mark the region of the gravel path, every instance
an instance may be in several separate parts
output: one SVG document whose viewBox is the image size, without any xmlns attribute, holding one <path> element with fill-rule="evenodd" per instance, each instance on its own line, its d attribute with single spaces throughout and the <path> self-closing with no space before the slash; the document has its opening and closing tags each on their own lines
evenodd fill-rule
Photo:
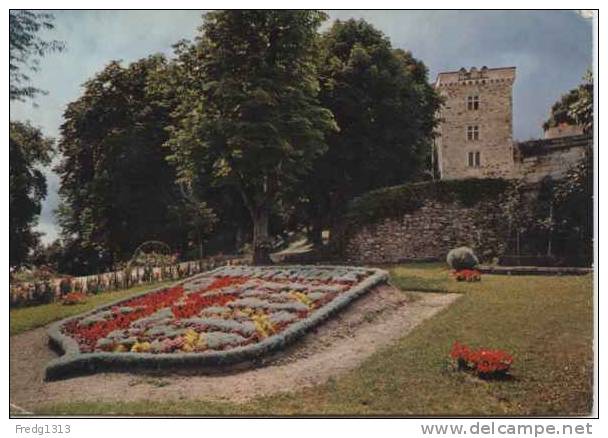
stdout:
<svg viewBox="0 0 608 438">
<path fill-rule="evenodd" d="M 454 302 L 459 294 L 405 293 L 385 284 L 369 292 L 331 319 L 284 351 L 266 360 L 263 366 L 222 374 L 206 375 L 152 375 L 121 373 L 102 373 L 46 383 L 42 379 L 45 363 L 57 356 L 48 348 L 45 327 L 10 337 L 10 391 L 11 413 L 19 409 L 29 411 L 41 403 L 76 401 L 110 401 L 201 399 L 241 402 L 255 397 L 281 392 L 287 392 L 322 383 L 356 367 L 377 349 L 388 345 L 409 332 L 417 325 Z"/>
</svg>

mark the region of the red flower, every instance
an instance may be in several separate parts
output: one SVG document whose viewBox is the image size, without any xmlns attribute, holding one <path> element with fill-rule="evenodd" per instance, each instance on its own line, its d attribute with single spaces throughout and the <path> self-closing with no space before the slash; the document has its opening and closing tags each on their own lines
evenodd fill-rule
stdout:
<svg viewBox="0 0 608 438">
<path fill-rule="evenodd" d="M 478 270 L 472 269 L 463 269 L 461 270 L 456 270 L 451 273 L 457 281 L 470 281 L 468 282 L 477 281 L 481 281 L 481 274 Z"/>
<path fill-rule="evenodd" d="M 487 349 L 470 350 L 467 346 L 455 341 L 450 352 L 450 357 L 457 363 L 458 369 L 463 369 L 472 371 L 481 376 L 489 376 L 501 374 L 506 374 L 509 370 L 513 362 L 513 357 L 504 351 Z"/>
<path fill-rule="evenodd" d="M 62 302 L 66 305 L 71 305 L 83 303 L 86 301 L 86 296 L 84 293 L 80 292 L 71 292 L 66 295 L 63 298 Z"/>
<path fill-rule="evenodd" d="M 134 321 L 144 317 L 150 315 L 160 309 L 168 306 L 183 295 L 183 287 L 180 285 L 175 287 L 144 295 L 127 301 L 121 304 L 124 307 L 133 307 L 137 309 L 125 314 L 121 313 L 117 306 L 112 308 L 112 316 L 102 321 L 96 322 L 87 326 L 80 325 L 78 320 L 71 321 L 64 326 L 64 331 L 74 337 L 79 342 L 82 352 L 93 351 L 98 340 L 105 337 L 111 332 L 118 329 L 125 329 Z"/>
<path fill-rule="evenodd" d="M 198 314 L 202 309 L 213 306 L 223 306 L 227 303 L 236 299 L 236 295 L 232 294 L 228 294 L 208 296 L 203 296 L 196 293 L 192 293 L 187 296 L 185 303 L 172 306 L 172 312 L 176 318 L 189 318 Z"/>
</svg>

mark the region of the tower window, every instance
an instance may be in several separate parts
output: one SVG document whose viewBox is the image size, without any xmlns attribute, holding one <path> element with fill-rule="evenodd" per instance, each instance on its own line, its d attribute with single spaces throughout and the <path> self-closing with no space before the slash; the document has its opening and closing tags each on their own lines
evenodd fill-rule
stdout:
<svg viewBox="0 0 608 438">
<path fill-rule="evenodd" d="M 468 152 L 468 166 L 471 167 L 480 167 L 480 154 L 479 150 L 474 152 Z"/>
<path fill-rule="evenodd" d="M 467 109 L 470 110 L 478 110 L 479 108 L 479 98 L 478 94 L 473 96 L 468 96 L 467 99 Z"/>
<path fill-rule="evenodd" d="M 467 140 L 471 141 L 480 139 L 479 138 L 479 128 L 477 125 L 467 126 Z"/>
</svg>

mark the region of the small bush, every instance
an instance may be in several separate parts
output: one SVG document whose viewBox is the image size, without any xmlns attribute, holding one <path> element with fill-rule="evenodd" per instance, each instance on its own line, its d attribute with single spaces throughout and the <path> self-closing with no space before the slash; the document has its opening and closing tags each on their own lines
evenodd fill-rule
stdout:
<svg viewBox="0 0 608 438">
<path fill-rule="evenodd" d="M 458 271 L 465 269 L 473 270 L 479 263 L 479 260 L 471 248 L 463 247 L 452 249 L 448 254 L 446 259 L 449 266 L 453 269 Z"/>
</svg>

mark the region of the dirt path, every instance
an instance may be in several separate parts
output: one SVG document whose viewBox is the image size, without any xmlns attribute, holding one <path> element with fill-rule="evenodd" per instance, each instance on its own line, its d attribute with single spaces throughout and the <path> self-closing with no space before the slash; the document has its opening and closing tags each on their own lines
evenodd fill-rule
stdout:
<svg viewBox="0 0 608 438">
<path fill-rule="evenodd" d="M 403 293 L 389 286 L 382 286 L 371 291 L 313 332 L 307 335 L 285 351 L 267 360 L 266 365 L 227 374 L 158 376 L 122 373 L 104 373 L 45 383 L 42 379 L 45 363 L 57 356 L 47 347 L 45 327 L 11 337 L 10 353 L 10 402 L 21 409 L 28 410 L 41 403 L 73 401 L 112 401 L 197 399 L 241 401 L 278 392 L 287 392 L 322 383 L 356 367 L 376 350 L 391 343 L 406 334 L 422 321 L 432 316 L 455 301 L 457 294 Z"/>
</svg>

